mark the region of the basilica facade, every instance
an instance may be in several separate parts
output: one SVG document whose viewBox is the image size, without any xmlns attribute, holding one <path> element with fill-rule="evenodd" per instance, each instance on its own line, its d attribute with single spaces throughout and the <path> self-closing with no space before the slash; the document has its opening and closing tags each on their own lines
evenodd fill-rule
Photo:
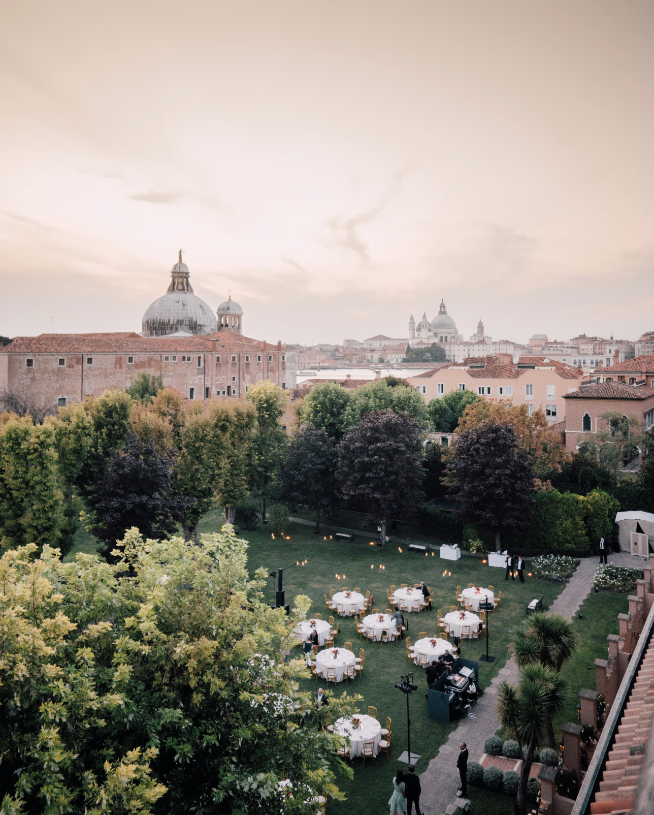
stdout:
<svg viewBox="0 0 654 815">
<path fill-rule="evenodd" d="M 409 323 L 409 344 L 414 345 L 420 341 L 444 344 L 461 342 L 464 338 L 459 333 L 456 325 L 452 317 L 448 315 L 445 303 L 441 301 L 438 314 L 429 322 L 425 311 L 420 321 L 417 325 L 412 314 Z"/>
</svg>

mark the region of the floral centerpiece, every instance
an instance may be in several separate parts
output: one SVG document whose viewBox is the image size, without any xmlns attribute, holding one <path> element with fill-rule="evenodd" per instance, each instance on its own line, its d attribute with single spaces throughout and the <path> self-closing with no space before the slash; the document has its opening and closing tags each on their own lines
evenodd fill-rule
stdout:
<svg viewBox="0 0 654 815">
<path fill-rule="evenodd" d="M 315 628 L 316 624 L 316 620 L 315 619 L 311 619 L 313 620 L 310 620 L 310 626 L 313 628 Z"/>
<path fill-rule="evenodd" d="M 353 717 L 351 721 L 352 721 L 352 729 L 354 730 L 361 729 L 361 721 L 358 717 Z"/>
<path fill-rule="evenodd" d="M 384 616 L 383 614 L 379 614 L 378 618 L 380 623 L 384 621 Z"/>
<path fill-rule="evenodd" d="M 351 597 L 351 591 L 346 591 L 345 593 L 347 598 Z"/>
<path fill-rule="evenodd" d="M 465 618 L 466 613 L 465 611 L 461 611 L 460 614 L 460 620 L 464 620 Z"/>
<path fill-rule="evenodd" d="M 338 649 L 334 649 L 332 653 L 332 657 L 333 659 L 337 659 L 338 657 L 339 651 Z"/>
<path fill-rule="evenodd" d="M 435 638 L 433 638 L 429 640 L 432 648 L 436 647 L 438 640 Z"/>
</svg>

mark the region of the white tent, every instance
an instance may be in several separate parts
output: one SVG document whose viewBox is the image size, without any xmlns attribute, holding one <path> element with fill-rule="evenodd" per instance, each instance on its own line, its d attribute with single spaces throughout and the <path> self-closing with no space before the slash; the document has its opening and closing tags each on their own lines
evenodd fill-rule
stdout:
<svg viewBox="0 0 654 815">
<path fill-rule="evenodd" d="M 654 514 L 640 511 L 630 511 L 626 512 L 617 512 L 615 520 L 619 527 L 619 541 L 621 550 L 633 553 L 639 553 L 643 555 L 647 552 L 654 550 Z M 639 552 L 634 551 L 633 546 L 640 546 Z"/>
</svg>

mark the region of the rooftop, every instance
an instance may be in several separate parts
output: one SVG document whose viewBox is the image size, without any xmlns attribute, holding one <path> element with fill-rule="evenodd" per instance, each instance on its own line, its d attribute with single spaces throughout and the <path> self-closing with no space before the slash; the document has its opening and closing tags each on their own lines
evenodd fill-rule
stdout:
<svg viewBox="0 0 654 815">
<path fill-rule="evenodd" d="M 649 354 L 636 357 L 624 362 L 619 363 L 603 368 L 603 372 L 635 372 L 639 373 L 643 371 L 650 372 L 654 372 L 654 354 Z"/>
<path fill-rule="evenodd" d="M 617 399 L 644 400 L 654 396 L 654 388 L 643 386 L 638 387 L 612 382 L 607 382 L 600 384 L 587 386 L 582 389 L 562 395 L 564 399 L 572 398 L 591 399 Z"/>
</svg>

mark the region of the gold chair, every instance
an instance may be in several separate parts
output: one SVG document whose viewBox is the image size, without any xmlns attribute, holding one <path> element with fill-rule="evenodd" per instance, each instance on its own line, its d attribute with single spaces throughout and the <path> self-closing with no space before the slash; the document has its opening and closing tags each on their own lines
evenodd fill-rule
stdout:
<svg viewBox="0 0 654 815">
<path fill-rule="evenodd" d="M 336 592 L 336 590 L 335 589 L 331 589 L 330 591 L 329 589 L 330 598 L 334 598 L 333 597 Z"/>
<path fill-rule="evenodd" d="M 497 608 L 500 606 L 502 591 L 500 590 L 497 597 L 495 599 L 495 608 Z"/>
<path fill-rule="evenodd" d="M 372 614 L 378 614 L 380 613 L 380 609 L 378 608 L 373 608 Z"/>
<path fill-rule="evenodd" d="M 352 651 L 352 649 L 353 647 L 351 642 L 346 641 L 346 642 L 343 643 L 343 647 L 348 650 Z"/>
<path fill-rule="evenodd" d="M 449 637 L 450 631 L 446 624 L 445 626 L 439 633 L 439 637 L 444 640 L 449 641 Z"/>
<path fill-rule="evenodd" d="M 391 585 L 389 590 L 390 590 L 391 593 L 394 593 L 396 589 L 396 587 L 395 585 Z"/>
<path fill-rule="evenodd" d="M 365 596 L 367 600 L 369 599 L 370 595 L 370 591 L 368 590 L 366 590 Z"/>
<path fill-rule="evenodd" d="M 390 608 L 386 608 L 384 611 L 385 614 L 390 616 L 393 613 L 391 609 Z"/>
<path fill-rule="evenodd" d="M 461 586 L 457 586 L 456 592 L 457 596 L 457 599 L 461 592 Z"/>
<path fill-rule="evenodd" d="M 348 617 L 349 616 L 355 616 L 357 613 L 357 603 L 353 603 L 349 605 Z"/>
<path fill-rule="evenodd" d="M 325 649 L 327 649 L 335 647 L 335 635 L 331 635 L 329 638 L 325 639 L 324 646 Z"/>
<path fill-rule="evenodd" d="M 314 663 L 312 663 L 312 673 L 317 681 L 318 681 L 318 677 L 322 677 L 322 669 L 321 669 Z"/>
<path fill-rule="evenodd" d="M 345 586 L 344 586 L 339 590 L 342 592 L 347 592 L 348 590 L 349 589 Z"/>
<path fill-rule="evenodd" d="M 400 611 L 408 612 L 407 602 L 403 600 L 399 600 L 397 605 Z"/>
<path fill-rule="evenodd" d="M 354 679 L 356 675 L 356 664 L 354 663 L 344 668 L 344 677 L 347 683 L 348 679 Z"/>
<path fill-rule="evenodd" d="M 418 655 L 418 662 L 419 666 L 424 668 L 428 667 L 431 663 L 432 657 L 426 654 L 422 653 Z"/>
<path fill-rule="evenodd" d="M 442 617 L 442 609 L 438 609 L 437 613 L 437 617 L 439 621 Z"/>
<path fill-rule="evenodd" d="M 422 639 L 427 637 L 427 632 L 425 631 L 423 631 L 418 634 L 418 639 Z"/>
<path fill-rule="evenodd" d="M 361 591 L 360 587 L 355 587 L 354 590 L 354 592 L 359 593 L 361 593 Z"/>
<path fill-rule="evenodd" d="M 393 733 L 389 732 L 384 739 L 380 740 L 379 747 L 380 752 L 383 750 L 386 754 L 388 760 L 389 749 L 391 744 L 391 737 Z"/>
<path fill-rule="evenodd" d="M 374 744 L 373 740 L 368 742 L 364 742 L 362 746 L 362 751 L 361 755 L 363 760 L 363 765 L 365 768 L 365 759 L 366 757 L 370 758 L 374 758 Z"/>
<path fill-rule="evenodd" d="M 338 748 L 337 753 L 338 756 L 344 758 L 350 758 L 350 747 L 346 745 L 344 747 Z"/>
<path fill-rule="evenodd" d="M 355 664 L 355 668 L 356 672 L 361 673 L 363 672 L 364 667 L 365 659 L 361 659 L 361 661 Z"/>
<path fill-rule="evenodd" d="M 386 736 L 390 733 L 391 723 L 391 717 L 387 717 L 386 726 L 386 727 L 381 729 L 380 733 L 382 736 Z"/>
<path fill-rule="evenodd" d="M 388 630 L 384 629 L 381 633 L 380 641 L 388 643 L 389 641 L 389 634 Z"/>
<path fill-rule="evenodd" d="M 490 585 L 488 585 L 488 589 L 494 592 L 494 586 Z"/>
<path fill-rule="evenodd" d="M 401 588 L 407 588 L 408 586 L 408 584 L 407 583 L 403 583 L 402 585 L 401 583 Z"/>
<path fill-rule="evenodd" d="M 368 716 L 370 716 L 373 718 L 377 719 L 377 708 L 373 706 L 368 706 Z"/>
<path fill-rule="evenodd" d="M 322 620 L 322 615 L 321 613 L 317 613 L 313 615 L 312 614 L 312 618 L 318 619 Z"/>
<path fill-rule="evenodd" d="M 344 604 L 342 603 L 338 603 L 336 607 L 337 613 L 340 616 L 344 616 Z"/>
<path fill-rule="evenodd" d="M 363 661 L 365 657 L 365 652 L 364 648 L 360 648 L 359 653 L 359 657 L 355 658 L 355 662 Z"/>
<path fill-rule="evenodd" d="M 456 606 L 450 605 L 450 613 L 452 612 L 456 612 L 458 609 L 458 607 Z"/>
<path fill-rule="evenodd" d="M 336 669 L 334 668 L 327 668 L 327 682 L 333 681 L 335 684 L 337 680 Z"/>
<path fill-rule="evenodd" d="M 333 629 L 334 625 L 334 617 L 332 616 L 331 617 L 330 615 L 329 620 L 330 625 Z"/>
<path fill-rule="evenodd" d="M 467 638 L 469 641 L 470 637 L 471 629 L 470 625 L 465 625 L 461 627 L 461 639 Z"/>
<path fill-rule="evenodd" d="M 483 610 L 481 610 L 477 612 L 477 613 L 481 620 L 484 622 L 486 621 L 486 612 Z"/>
<path fill-rule="evenodd" d="M 478 639 L 479 633 L 479 627 L 480 626 L 476 625 L 471 627 L 471 630 L 470 639 L 474 640 Z M 482 627 L 482 631 L 484 625 L 485 624 L 481 623 Z"/>
<path fill-rule="evenodd" d="M 475 584 L 473 583 L 469 583 L 467 587 L 470 588 L 474 588 L 475 586 Z"/>
</svg>

